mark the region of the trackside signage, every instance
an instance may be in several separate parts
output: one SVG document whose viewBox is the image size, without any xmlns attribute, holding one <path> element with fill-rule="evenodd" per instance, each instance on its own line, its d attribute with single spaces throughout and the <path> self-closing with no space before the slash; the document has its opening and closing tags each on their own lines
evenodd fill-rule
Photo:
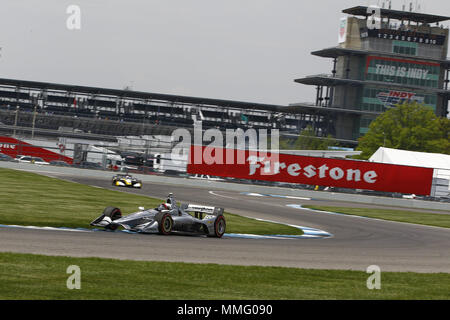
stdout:
<svg viewBox="0 0 450 320">
<path fill-rule="evenodd" d="M 58 160 L 62 160 L 72 165 L 73 159 L 43 148 L 35 146 L 20 140 L 10 137 L 4 136 L 0 136 L 0 152 L 4 154 L 8 155 L 14 158 L 20 155 L 24 155 L 28 156 L 39 157 L 46 161 Z"/>
<path fill-rule="evenodd" d="M 430 195 L 432 185 L 433 169 L 416 167 L 374 163 L 362 161 L 347 160 L 268 153 L 263 153 L 254 151 L 191 146 L 187 170 L 188 174 L 199 174 L 243 179 L 273 181 L 282 182 L 356 189 L 423 195 Z"/>
</svg>

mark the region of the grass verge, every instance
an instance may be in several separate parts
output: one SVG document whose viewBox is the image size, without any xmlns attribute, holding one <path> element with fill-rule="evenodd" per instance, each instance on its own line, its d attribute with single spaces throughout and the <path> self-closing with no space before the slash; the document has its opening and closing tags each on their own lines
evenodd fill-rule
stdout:
<svg viewBox="0 0 450 320">
<path fill-rule="evenodd" d="M 450 285 L 450 274 L 427 274 L 382 272 L 381 277 L 381 290 L 368 290 L 366 284 L 369 274 L 359 271 L 313 270 L 273 267 L 223 266 L 225 265 L 130 261 L 95 258 L 80 258 L 58 257 L 24 254 L 0 253 L 0 300 L 19 299 L 86 299 L 153 300 L 204 299 L 213 300 L 236 299 L 240 300 L 315 299 L 350 299 L 354 300 L 377 299 L 449 299 Z M 66 272 L 70 264 L 81 267 L 81 290 L 69 290 L 66 285 L 69 276 Z"/>
<path fill-rule="evenodd" d="M 446 214 L 438 214 L 417 212 L 402 210 L 376 209 L 362 208 L 358 208 L 336 207 L 326 206 L 304 205 L 303 207 L 315 210 L 328 211 L 332 212 L 365 217 L 374 218 L 385 220 L 418 224 L 440 227 L 450 228 L 450 215 Z"/>
<path fill-rule="evenodd" d="M 162 200 L 122 192 L 93 187 L 61 180 L 27 172 L 0 168 L 0 195 L 3 209 L 0 213 L 0 224 L 5 224 L 79 228 L 90 228 L 89 223 L 103 212 L 104 208 L 108 206 L 118 207 L 126 214 L 138 211 L 138 207 L 153 208 L 160 204 Z M 228 213 L 225 213 L 227 224 L 227 233 L 241 233 L 263 235 L 268 234 L 299 235 L 303 234 L 302 230 L 285 225 L 263 222 Z"/>
</svg>

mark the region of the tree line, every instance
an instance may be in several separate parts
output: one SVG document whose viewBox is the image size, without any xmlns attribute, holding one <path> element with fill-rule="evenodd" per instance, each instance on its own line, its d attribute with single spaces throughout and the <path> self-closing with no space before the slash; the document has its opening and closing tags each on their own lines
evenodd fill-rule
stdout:
<svg viewBox="0 0 450 320">
<path fill-rule="evenodd" d="M 389 109 L 378 117 L 370 124 L 368 132 L 358 140 L 358 146 L 355 150 L 363 152 L 356 158 L 363 159 L 368 159 L 381 147 L 412 151 L 435 153 L 450 154 L 450 119 L 442 117 L 438 117 L 431 108 L 415 102 L 411 103 L 405 103 Z M 340 144 L 330 135 L 326 138 L 320 138 L 316 137 L 314 130 L 311 126 L 307 126 L 296 139 L 280 139 L 280 150 L 326 150 L 333 146 L 337 146 Z"/>
</svg>

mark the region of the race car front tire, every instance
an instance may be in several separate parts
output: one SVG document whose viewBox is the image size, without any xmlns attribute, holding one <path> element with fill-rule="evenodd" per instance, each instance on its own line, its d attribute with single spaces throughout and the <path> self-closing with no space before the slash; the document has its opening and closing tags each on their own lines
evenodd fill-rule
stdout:
<svg viewBox="0 0 450 320">
<path fill-rule="evenodd" d="M 168 235 L 172 232 L 173 224 L 173 220 L 170 214 L 171 213 L 163 213 L 161 212 L 156 215 L 155 219 L 158 223 L 158 228 L 159 234 L 164 235 Z"/>
<path fill-rule="evenodd" d="M 220 238 L 224 235 L 226 228 L 226 223 L 225 218 L 222 214 L 218 216 L 217 217 L 214 223 L 214 234 L 210 235 L 210 237 Z"/>
<path fill-rule="evenodd" d="M 115 207 L 108 207 L 104 209 L 103 214 L 104 215 L 110 218 L 111 218 L 112 221 L 119 219 L 122 217 L 122 214 L 120 209 Z M 119 227 L 116 225 L 110 225 L 104 228 L 111 230 L 115 230 Z"/>
</svg>

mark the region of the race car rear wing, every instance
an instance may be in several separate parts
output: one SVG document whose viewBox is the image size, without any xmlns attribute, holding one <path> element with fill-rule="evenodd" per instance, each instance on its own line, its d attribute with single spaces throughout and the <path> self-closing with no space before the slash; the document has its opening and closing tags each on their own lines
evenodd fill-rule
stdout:
<svg viewBox="0 0 450 320">
<path fill-rule="evenodd" d="M 185 206 L 184 211 L 189 212 L 200 213 L 204 213 L 208 215 L 211 215 L 218 216 L 224 213 L 224 208 L 207 206 L 200 205 L 186 204 L 188 205 L 183 205 Z"/>
</svg>

